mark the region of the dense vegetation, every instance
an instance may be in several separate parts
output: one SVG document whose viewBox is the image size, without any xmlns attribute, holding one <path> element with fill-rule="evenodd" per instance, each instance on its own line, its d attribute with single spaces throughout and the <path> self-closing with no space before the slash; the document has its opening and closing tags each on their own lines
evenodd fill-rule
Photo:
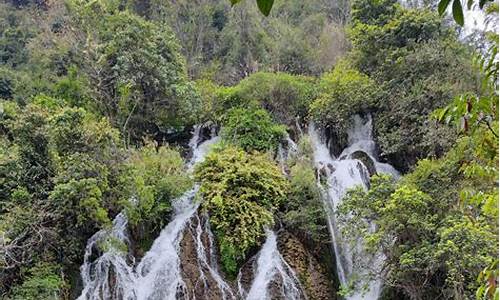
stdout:
<svg viewBox="0 0 500 300">
<path fill-rule="evenodd" d="M 355 114 L 372 114 L 373 133 L 381 159 L 397 168 L 404 175 L 398 181 L 380 174 L 371 177 L 370 189 L 355 188 L 348 193 L 339 208 L 338 217 L 345 237 L 359 237 L 365 251 L 385 254 L 383 271 L 368 276 L 383 278 L 385 299 L 490 299 L 498 296 L 498 60 L 498 35 L 492 32 L 478 34 L 474 43 L 460 39 L 460 29 L 424 4 L 406 8 L 394 0 L 312 1 L 256 1 L 232 1 L 222 0 L 140 1 L 76 0 L 58 1 L 0 0 L 0 298 L 5 299 L 75 299 L 79 292 L 79 268 L 87 239 L 100 229 L 109 228 L 115 215 L 124 210 L 129 220 L 129 230 L 137 252 L 146 251 L 157 234 L 171 220 L 172 201 L 199 182 L 198 197 L 214 231 L 223 272 L 231 280 L 263 243 L 266 228 L 281 228 L 299 237 L 319 261 L 335 265 L 326 252 L 330 239 L 320 185 L 309 138 L 303 132 L 311 120 L 325 132 L 332 155 L 338 156 L 347 145 L 347 131 Z M 186 166 L 186 147 L 193 125 L 204 123 L 220 133 L 221 141 L 191 175 Z M 287 160 L 280 156 L 289 136 L 299 144 Z M 488 3 L 490 18 L 496 19 L 495 3 Z"/>
</svg>

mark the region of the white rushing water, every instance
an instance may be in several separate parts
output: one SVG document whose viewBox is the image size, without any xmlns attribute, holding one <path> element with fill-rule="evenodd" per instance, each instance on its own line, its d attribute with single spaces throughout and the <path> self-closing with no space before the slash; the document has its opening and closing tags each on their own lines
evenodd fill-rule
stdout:
<svg viewBox="0 0 500 300">
<path fill-rule="evenodd" d="M 238 276 L 238 286 L 240 295 L 243 299 L 250 300 L 264 300 L 271 299 L 271 285 L 275 282 L 277 291 L 273 292 L 279 294 L 274 296 L 272 300 L 279 296 L 279 299 L 296 300 L 303 299 L 303 293 L 299 281 L 291 267 L 284 260 L 277 247 L 277 238 L 275 233 L 270 230 L 266 230 L 266 241 L 257 255 L 257 259 L 254 263 L 254 277 L 251 286 L 247 293 L 241 283 L 241 270 Z"/>
<path fill-rule="evenodd" d="M 112 228 L 110 230 L 104 229 L 99 231 L 88 240 L 84 256 L 84 262 L 80 269 L 84 288 L 78 300 L 93 299 L 135 299 L 134 289 L 129 288 L 133 286 L 134 278 L 133 271 L 129 264 L 129 258 L 133 263 L 133 258 L 129 256 L 127 251 L 116 246 L 117 242 L 128 250 L 129 241 L 126 233 L 127 227 L 127 219 L 124 213 L 120 213 L 114 219 Z M 107 251 L 105 252 L 93 262 L 90 262 L 95 251 L 102 247 L 102 243 L 106 243 Z"/>
<path fill-rule="evenodd" d="M 309 125 L 309 134 L 314 151 L 314 158 L 318 173 L 325 174 L 327 183 L 325 189 L 318 179 L 318 184 L 323 188 L 325 205 L 327 212 L 329 229 L 332 236 L 333 246 L 336 255 L 338 276 L 341 284 L 348 285 L 352 275 L 366 275 L 366 270 L 357 269 L 356 266 L 360 263 L 353 263 L 363 260 L 376 269 L 381 265 L 381 258 L 365 256 L 359 248 L 353 249 L 344 242 L 336 225 L 335 214 L 338 205 L 348 189 L 360 185 L 367 189 L 369 182 L 369 174 L 367 168 L 358 160 L 351 157 L 353 153 L 360 151 L 364 152 L 373 160 L 375 169 L 379 173 L 387 173 L 396 177 L 400 176 L 392 166 L 377 161 L 376 145 L 372 137 L 372 121 L 370 116 L 363 118 L 356 115 L 353 119 L 353 125 L 348 132 L 348 147 L 344 149 L 338 158 L 332 157 L 328 148 L 314 124 Z M 352 300 L 364 299 L 369 300 L 376 300 L 380 293 L 381 281 L 369 281 L 367 291 L 357 292 L 346 298 Z"/>
<path fill-rule="evenodd" d="M 194 291 L 189 290 L 182 277 L 180 254 L 180 243 L 187 227 L 195 219 L 197 223 L 194 241 L 199 269 L 199 281 L 204 282 L 204 289 L 214 288 L 219 289 L 221 299 L 235 299 L 231 289 L 224 281 L 217 269 L 213 243 L 213 236 L 207 221 L 202 228 L 197 211 L 200 203 L 194 199 L 200 186 L 196 185 L 172 203 L 174 212 L 171 222 L 163 229 L 151 248 L 144 256 L 138 265 L 134 269 L 134 261 L 126 251 L 118 251 L 112 242 L 97 259 L 91 261 L 100 243 L 106 240 L 116 240 L 128 248 L 127 221 L 125 214 L 121 213 L 114 220 L 112 230 L 101 230 L 89 239 L 85 252 L 84 263 L 81 267 L 81 274 L 84 288 L 79 300 L 123 299 L 138 300 L 166 300 L 182 298 L 196 299 Z M 190 171 L 196 163 L 201 162 L 212 145 L 219 140 L 214 134 L 209 140 L 199 143 L 200 138 L 201 126 L 196 126 L 191 140 L 189 144 L 193 153 L 192 159 L 188 164 Z M 202 241 L 202 234 L 207 234 L 210 245 L 208 252 Z M 217 287 L 209 287 L 207 283 L 208 275 L 215 283 Z M 193 289 L 201 288 L 197 284 Z"/>
</svg>

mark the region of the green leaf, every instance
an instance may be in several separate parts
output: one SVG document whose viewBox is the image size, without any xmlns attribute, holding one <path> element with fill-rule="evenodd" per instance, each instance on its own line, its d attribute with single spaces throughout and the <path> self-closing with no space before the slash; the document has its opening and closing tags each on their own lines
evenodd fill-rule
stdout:
<svg viewBox="0 0 500 300">
<path fill-rule="evenodd" d="M 460 0 L 454 0 L 452 8 L 453 14 L 453 16 L 456 22 L 461 26 L 465 25 L 464 24 L 464 18 L 462 5 Z"/>
<path fill-rule="evenodd" d="M 260 11 L 266 16 L 268 16 L 272 8 L 274 1 L 275 0 L 257 0 L 257 4 Z"/>
<path fill-rule="evenodd" d="M 441 14 L 441 16 L 445 13 L 446 9 L 448 6 L 451 0 L 441 0 L 438 5 L 438 12 L 440 16 Z"/>
</svg>

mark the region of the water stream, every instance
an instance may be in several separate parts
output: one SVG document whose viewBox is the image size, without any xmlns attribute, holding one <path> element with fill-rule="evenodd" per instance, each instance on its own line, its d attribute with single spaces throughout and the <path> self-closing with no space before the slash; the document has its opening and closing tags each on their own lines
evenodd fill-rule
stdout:
<svg viewBox="0 0 500 300">
<path fill-rule="evenodd" d="M 250 300 L 284 299 L 291 300 L 297 300 L 305 298 L 299 281 L 291 267 L 284 260 L 277 247 L 277 238 L 276 233 L 270 230 L 266 230 L 266 241 L 257 255 L 256 261 L 254 261 L 253 272 L 253 281 L 247 292 L 241 283 L 242 273 L 238 274 L 238 287 L 240 295 L 243 299 Z"/>
<path fill-rule="evenodd" d="M 196 220 L 196 237 L 194 243 L 199 269 L 199 278 L 195 278 L 195 282 L 205 282 L 204 285 L 195 285 L 193 289 L 219 289 L 220 299 L 231 299 L 235 298 L 229 286 L 218 272 L 213 247 L 207 250 L 201 238 L 203 233 L 209 237 L 209 243 L 213 245 L 213 237 L 208 222 L 202 226 L 198 213 L 199 201 L 195 201 L 195 196 L 200 186 L 196 185 L 173 202 L 173 214 L 171 222 L 165 227 L 138 265 L 134 266 L 134 259 L 128 254 L 127 219 L 125 213 L 121 213 L 114 219 L 112 230 L 101 230 L 88 240 L 83 264 L 80 269 L 84 288 L 78 300 L 99 300 L 110 299 L 145 300 L 196 299 L 195 291 L 189 289 L 182 276 L 182 269 L 180 256 L 181 250 L 180 243 L 187 228 Z M 209 139 L 200 143 L 201 126 L 196 126 L 190 144 L 193 154 L 192 158 L 187 167 L 192 170 L 193 166 L 203 160 L 211 145 L 218 141 L 218 137 L 214 135 Z M 99 253 L 100 244 L 108 240 L 112 241 L 102 254 L 93 260 Z M 209 276 L 216 286 L 206 284 Z"/>
<path fill-rule="evenodd" d="M 328 224 L 336 257 L 338 277 L 341 284 L 347 286 L 354 277 L 366 275 L 367 270 L 356 267 L 363 261 L 363 265 L 371 265 L 374 270 L 380 267 L 382 260 L 381 256 L 372 257 L 364 254 L 359 247 L 352 248 L 343 240 L 337 227 L 335 215 L 336 209 L 348 189 L 358 185 L 368 188 L 370 176 L 366 166 L 360 161 L 351 157 L 354 152 L 363 151 L 373 162 L 377 173 L 388 173 L 398 178 L 398 172 L 388 164 L 382 163 L 377 160 L 376 146 L 372 136 L 372 120 L 369 115 L 364 118 L 357 115 L 353 119 L 353 124 L 348 131 L 348 147 L 344 149 L 338 158 L 332 157 L 327 145 L 319 131 L 315 128 L 314 124 L 309 124 L 309 134 L 314 151 L 314 158 L 318 173 L 318 183 L 323 191 L 323 198 L 328 217 Z M 366 291 L 358 291 L 345 299 L 352 300 L 364 299 L 369 300 L 376 300 L 380 293 L 382 283 L 376 279 L 367 283 Z M 326 177 L 326 184 L 321 183 L 321 176 Z"/>
</svg>

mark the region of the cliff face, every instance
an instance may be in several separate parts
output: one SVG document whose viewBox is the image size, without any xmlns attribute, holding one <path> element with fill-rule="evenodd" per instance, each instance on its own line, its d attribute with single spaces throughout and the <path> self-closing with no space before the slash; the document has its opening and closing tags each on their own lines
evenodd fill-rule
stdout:
<svg viewBox="0 0 500 300">
<path fill-rule="evenodd" d="M 211 255 L 213 251 L 209 236 L 206 230 L 198 231 L 203 228 L 204 219 L 197 216 L 193 216 L 188 226 L 185 230 L 180 245 L 181 249 L 180 254 L 181 270 L 183 279 L 186 286 L 183 297 L 185 299 L 203 299 L 210 300 L 223 299 L 222 292 L 218 287 L 218 283 L 214 277 L 210 272 L 209 268 L 218 268 L 213 264 L 217 261 L 210 261 Z M 208 261 L 201 261 L 199 255 L 199 251 L 203 252 Z M 198 249 L 201 245 L 202 247 Z"/>
<path fill-rule="evenodd" d="M 237 280 L 224 280 L 231 291 L 221 289 L 220 278 L 216 278 L 209 268 L 219 271 L 218 263 L 219 259 L 214 241 L 208 231 L 205 217 L 195 215 L 190 221 L 183 234 L 180 244 L 180 257 L 181 273 L 186 287 L 178 293 L 180 299 L 198 299 L 215 300 L 228 298 L 232 299 L 230 293 L 236 299 L 244 299 L 240 292 L 247 294 L 256 278 L 259 254 L 252 257 L 242 266 Z M 302 291 L 298 294 L 297 299 L 331 300 L 336 298 L 334 288 L 335 284 L 331 280 L 327 270 L 297 237 L 286 231 L 280 231 L 277 238 L 278 249 L 283 258 L 293 271 L 300 282 Z M 285 284 L 279 274 L 275 274 L 270 280 L 267 288 L 270 299 L 287 300 L 283 292 Z M 216 273 L 222 277 L 223 274 Z"/>
<path fill-rule="evenodd" d="M 293 268 L 303 287 L 309 299 L 326 300 L 336 299 L 334 287 L 334 283 L 330 281 L 327 271 L 296 237 L 287 231 L 283 231 L 278 238 L 278 247 L 283 257 L 289 265 Z"/>
</svg>

